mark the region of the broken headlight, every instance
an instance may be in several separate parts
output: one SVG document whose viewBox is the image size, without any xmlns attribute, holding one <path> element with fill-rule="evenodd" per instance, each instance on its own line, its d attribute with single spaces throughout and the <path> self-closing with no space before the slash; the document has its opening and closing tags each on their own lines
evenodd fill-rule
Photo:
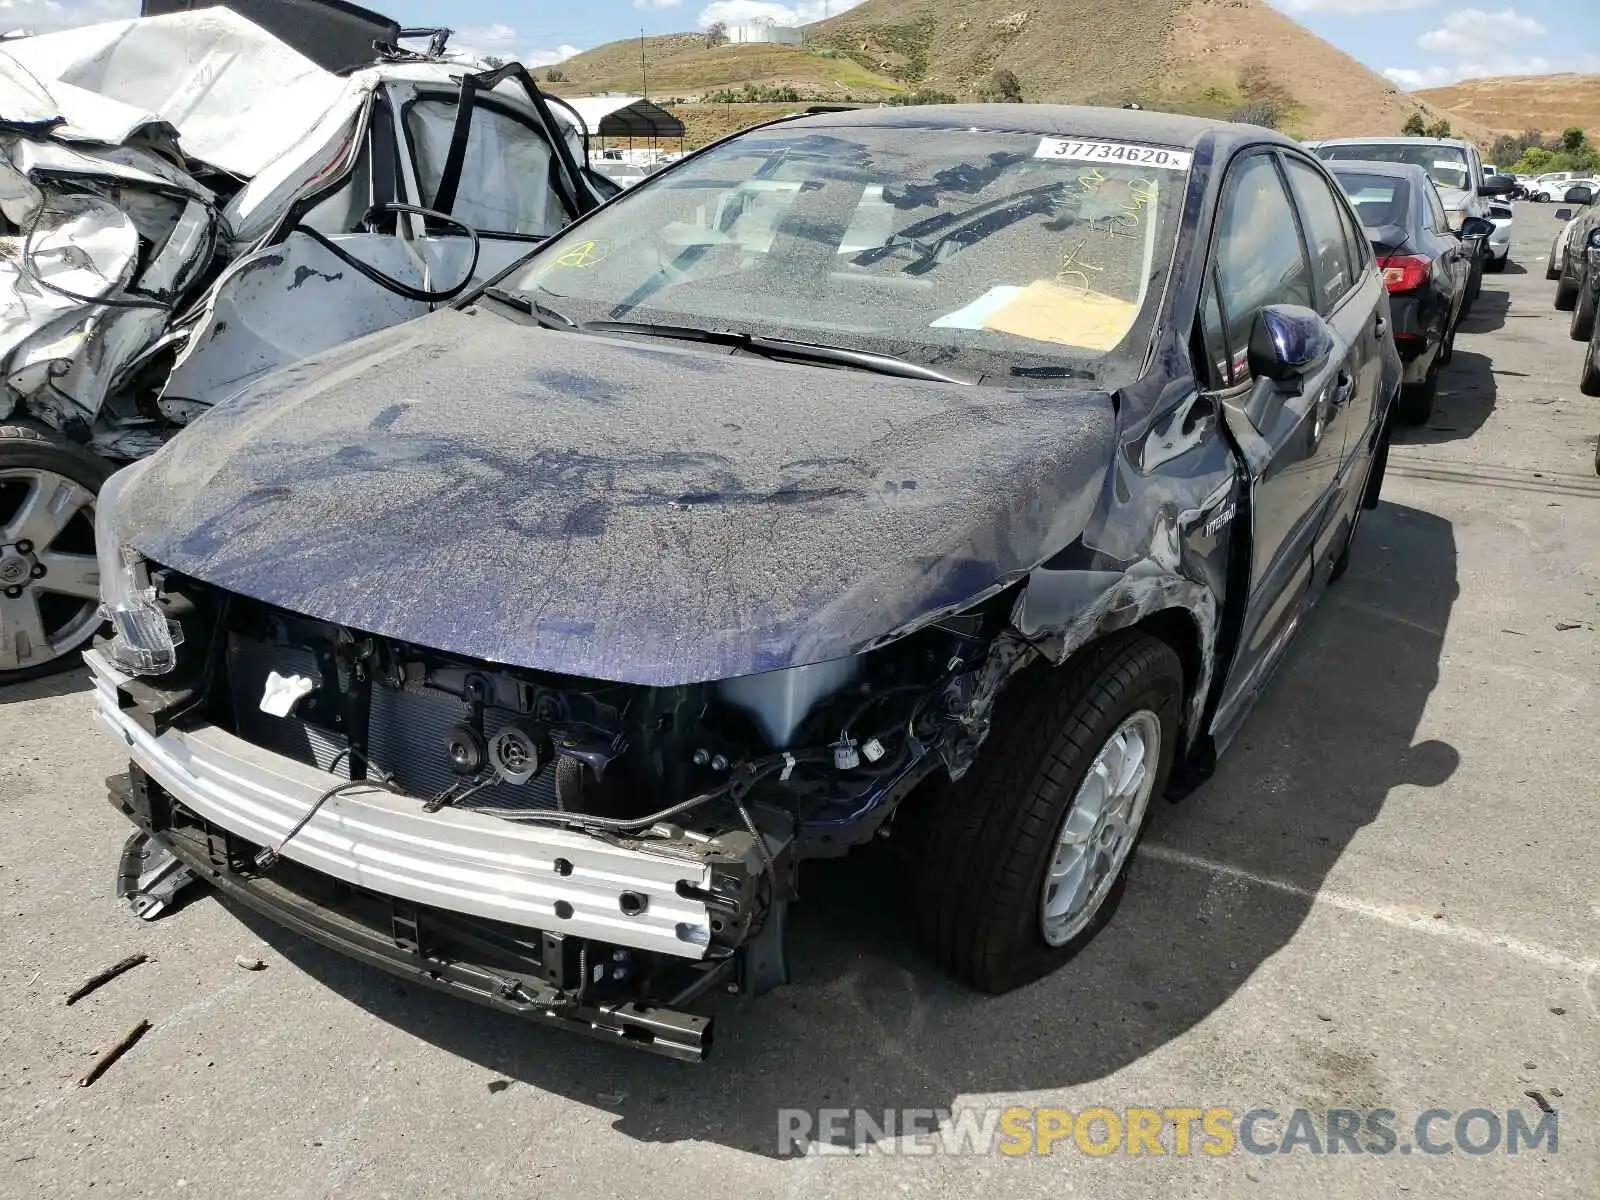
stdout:
<svg viewBox="0 0 1600 1200">
<path fill-rule="evenodd" d="M 127 472 L 122 472 L 103 487 L 96 509 L 96 543 L 101 593 L 101 616 L 113 626 L 114 635 L 106 649 L 115 666 L 133 675 L 162 675 L 175 669 L 177 647 L 183 643 L 182 627 L 171 621 L 157 600 L 157 593 L 150 581 L 148 565 L 143 555 L 123 541 L 118 527 L 116 501 L 125 485 Z"/>
</svg>

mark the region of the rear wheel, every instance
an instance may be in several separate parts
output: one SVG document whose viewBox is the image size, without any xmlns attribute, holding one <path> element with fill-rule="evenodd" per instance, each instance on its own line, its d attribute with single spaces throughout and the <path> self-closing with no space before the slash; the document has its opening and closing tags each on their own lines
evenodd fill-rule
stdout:
<svg viewBox="0 0 1600 1200">
<path fill-rule="evenodd" d="M 1560 279 L 1560 269 L 1554 245 L 1547 261 L 1545 276 L 1547 280 L 1554 281 Z"/>
<path fill-rule="evenodd" d="M 1575 283 L 1570 283 L 1563 273 L 1558 282 L 1554 300 L 1554 307 L 1559 311 L 1572 311 L 1577 304 L 1579 288 Z"/>
<path fill-rule="evenodd" d="M 1112 916 L 1126 885 L 1126 873 L 1153 799 L 1164 792 L 1177 746 L 1184 687 L 1182 666 L 1170 646 L 1141 632 L 1108 638 L 1065 668 L 1034 667 L 1003 695 L 990 737 L 968 775 L 930 800 L 931 808 L 919 814 L 920 852 L 912 891 L 920 933 L 943 964 L 960 980 L 986 992 L 1004 992 L 1054 972 L 1088 944 Z"/>
<path fill-rule="evenodd" d="M 100 626 L 98 572 L 94 546 L 94 503 L 97 492 L 111 470 L 107 464 L 48 428 L 31 423 L 0 423 L 0 685 L 32 679 L 72 665 Z"/>
<path fill-rule="evenodd" d="M 1586 279 L 1579 283 L 1577 296 L 1569 329 L 1569 335 L 1573 340 L 1587 342 L 1593 334 L 1596 322 L 1597 298 L 1594 290 Z"/>
<path fill-rule="evenodd" d="M 1592 338 L 1586 352 L 1580 377 L 1580 390 L 1587 396 L 1600 397 L 1600 333 L 1596 333 Z"/>
</svg>

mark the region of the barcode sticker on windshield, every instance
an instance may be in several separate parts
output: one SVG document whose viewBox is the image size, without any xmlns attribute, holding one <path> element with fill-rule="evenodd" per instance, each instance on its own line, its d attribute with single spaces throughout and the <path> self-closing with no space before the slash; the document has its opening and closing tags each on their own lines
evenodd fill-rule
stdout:
<svg viewBox="0 0 1600 1200">
<path fill-rule="evenodd" d="M 1191 167 L 1192 152 L 1160 147 L 1111 142 L 1052 138 L 1044 137 L 1035 152 L 1035 158 L 1080 161 L 1103 162 L 1133 166 L 1185 171 Z"/>
</svg>

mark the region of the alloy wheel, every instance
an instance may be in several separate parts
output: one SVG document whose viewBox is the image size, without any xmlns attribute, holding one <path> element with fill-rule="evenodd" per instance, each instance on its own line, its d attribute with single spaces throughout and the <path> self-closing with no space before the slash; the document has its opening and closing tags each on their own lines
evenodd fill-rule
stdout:
<svg viewBox="0 0 1600 1200">
<path fill-rule="evenodd" d="M 71 478 L 43 468 L 15 467 L 0 470 L 0 673 L 33 669 L 71 653 L 86 644 L 100 626 L 98 566 L 94 551 L 94 492 Z"/>
<path fill-rule="evenodd" d="M 1121 873 L 1139 836 L 1156 778 L 1161 750 L 1161 721 L 1155 713 L 1144 708 L 1130 715 L 1102 746 L 1081 783 L 1059 831 L 1054 858 L 1043 883 L 1040 904 L 1040 929 L 1051 946 L 1063 946 L 1088 927 Z"/>
</svg>

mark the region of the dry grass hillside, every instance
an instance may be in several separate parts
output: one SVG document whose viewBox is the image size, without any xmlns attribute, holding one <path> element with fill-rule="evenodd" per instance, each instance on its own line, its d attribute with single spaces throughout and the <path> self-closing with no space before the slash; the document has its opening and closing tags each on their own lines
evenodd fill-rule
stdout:
<svg viewBox="0 0 1600 1200">
<path fill-rule="evenodd" d="M 1414 93 L 1448 115 L 1453 123 L 1456 119 L 1477 121 L 1498 132 L 1519 133 L 1531 129 L 1554 133 L 1572 126 L 1583 127 L 1600 139 L 1600 75 L 1557 74 L 1553 75 L 1486 78 Z"/>
<path fill-rule="evenodd" d="M 1260 0 L 866 0 L 855 9 L 807 28 L 805 48 L 757 45 L 709 47 L 702 35 L 682 34 L 645 39 L 642 71 L 638 39 L 606 44 L 560 64 L 565 80 L 553 86 L 564 94 L 641 91 L 646 70 L 651 97 L 694 101 L 721 90 L 792 88 L 803 100 L 881 100 L 902 92 L 930 89 L 964 99 L 980 98 L 996 69 L 1015 73 L 1025 100 L 1112 105 L 1128 102 L 1222 118 L 1247 106 L 1272 113 L 1280 129 L 1302 137 L 1398 133 L 1407 116 L 1419 110 L 1431 121 L 1441 113 L 1425 99 L 1408 94 Z M 754 106 L 694 105 L 683 113 L 694 145 L 767 115 Z M 1487 140 L 1490 130 L 1466 112 L 1448 114 L 1456 133 Z"/>
</svg>

